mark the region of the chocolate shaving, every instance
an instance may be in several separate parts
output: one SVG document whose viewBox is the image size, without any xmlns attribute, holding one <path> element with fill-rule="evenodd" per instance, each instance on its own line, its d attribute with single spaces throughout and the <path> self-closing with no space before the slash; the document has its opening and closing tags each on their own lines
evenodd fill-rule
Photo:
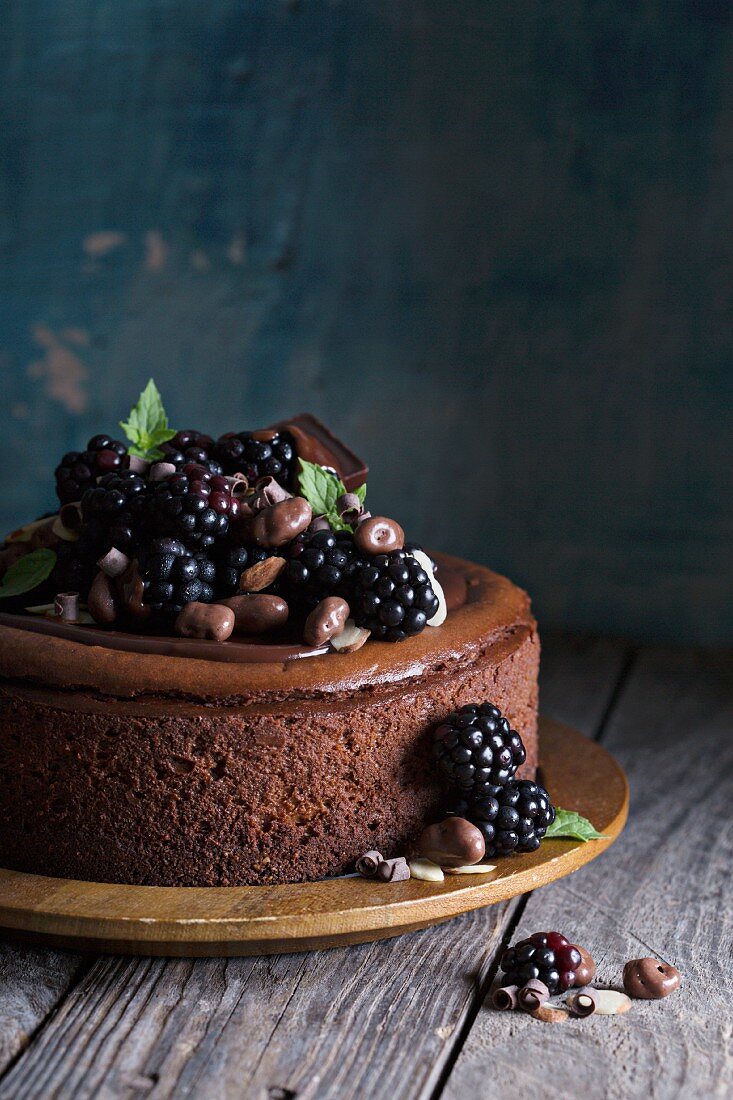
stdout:
<svg viewBox="0 0 733 1100">
<path fill-rule="evenodd" d="M 57 593 L 54 602 L 54 616 L 65 622 L 77 622 L 79 618 L 79 593 L 73 592 Z"/>
<path fill-rule="evenodd" d="M 572 1015 L 580 1018 L 584 1018 L 591 1015 L 596 1011 L 597 1005 L 597 991 L 592 987 L 586 986 L 574 992 L 565 1002 L 568 1006 Z"/>
<path fill-rule="evenodd" d="M 389 882 L 404 881 L 410 879 L 410 870 L 405 857 L 398 857 L 396 858 L 382 861 L 377 868 L 376 878 L 381 881 Z"/>
<path fill-rule="evenodd" d="M 162 481 L 176 473 L 176 466 L 170 462 L 161 461 L 153 464 L 150 468 L 148 477 L 151 482 L 157 482 Z"/>
<path fill-rule="evenodd" d="M 357 873 L 363 877 L 370 878 L 375 877 L 379 865 L 384 862 L 381 853 L 375 850 L 369 850 L 356 860 L 355 867 Z"/>
<path fill-rule="evenodd" d="M 98 567 L 109 577 L 113 578 L 122 575 L 130 564 L 130 560 L 125 554 L 115 547 L 112 547 L 107 554 L 100 558 L 97 562 Z"/>
<path fill-rule="evenodd" d="M 494 990 L 492 997 L 492 1002 L 495 1008 L 501 1011 L 507 1011 L 515 1009 L 518 1003 L 518 986 L 514 985 L 509 985 L 500 987 Z"/>
<path fill-rule="evenodd" d="M 521 1008 L 529 1012 L 533 1012 L 549 1000 L 549 990 L 546 984 L 537 979 L 532 979 L 518 991 L 518 1001 Z"/>
<path fill-rule="evenodd" d="M 82 523 L 81 507 L 78 502 L 64 504 L 60 509 L 59 516 L 61 522 L 66 529 L 70 531 L 76 532 L 81 529 Z"/>
<path fill-rule="evenodd" d="M 318 531 L 329 530 L 331 529 L 328 521 L 324 515 L 320 515 L 314 517 L 309 525 L 308 530 L 309 533 L 314 533 Z"/>
<path fill-rule="evenodd" d="M 285 500 L 291 499 L 293 495 L 276 481 L 272 476 L 262 477 L 256 484 L 254 496 L 250 502 L 251 506 L 255 512 L 267 507 L 270 507 Z"/>
<path fill-rule="evenodd" d="M 354 493 L 345 493 L 337 498 L 335 506 L 337 514 L 342 521 L 349 524 L 354 524 L 362 513 L 364 511 L 363 506 L 358 496 Z"/>
<path fill-rule="evenodd" d="M 127 468 L 134 473 L 142 475 L 146 474 L 152 464 L 147 460 L 137 455 L 127 454 Z"/>
<path fill-rule="evenodd" d="M 356 522 L 357 526 L 363 523 L 372 518 L 372 513 L 366 510 L 362 510 L 357 518 Z"/>
</svg>

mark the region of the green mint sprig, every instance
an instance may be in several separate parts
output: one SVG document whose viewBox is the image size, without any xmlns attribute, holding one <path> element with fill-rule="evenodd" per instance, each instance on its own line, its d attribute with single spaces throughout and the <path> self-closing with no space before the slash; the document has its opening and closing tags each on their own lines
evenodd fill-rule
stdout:
<svg viewBox="0 0 733 1100">
<path fill-rule="evenodd" d="M 54 568 L 57 558 L 56 552 L 48 548 L 39 548 L 19 559 L 8 568 L 0 585 L 0 599 L 18 596 L 34 589 L 49 577 Z"/>
<path fill-rule="evenodd" d="M 555 821 L 548 827 L 545 835 L 546 839 L 571 838 L 585 842 L 596 839 L 604 839 L 603 835 L 596 830 L 589 820 L 574 811 L 565 810 L 557 807 Z"/>
<path fill-rule="evenodd" d="M 157 461 L 164 457 L 159 448 L 161 444 L 171 439 L 176 434 L 175 430 L 169 428 L 167 418 L 159 391 L 151 377 L 138 400 L 131 410 L 127 422 L 119 422 L 130 442 L 129 453 L 149 461 Z"/>
<path fill-rule="evenodd" d="M 348 492 L 342 481 L 321 466 L 299 458 L 300 469 L 298 477 L 300 492 L 311 506 L 314 515 L 324 515 L 334 531 L 352 531 L 354 527 L 341 519 L 336 509 L 336 504 L 339 498 Z M 353 491 L 361 504 L 365 502 L 367 487 L 365 483 Z"/>
</svg>

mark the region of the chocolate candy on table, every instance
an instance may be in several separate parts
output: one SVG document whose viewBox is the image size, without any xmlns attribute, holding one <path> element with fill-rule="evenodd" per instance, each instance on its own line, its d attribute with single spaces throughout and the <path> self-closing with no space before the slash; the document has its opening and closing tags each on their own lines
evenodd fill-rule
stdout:
<svg viewBox="0 0 733 1100">
<path fill-rule="evenodd" d="M 304 640 L 308 645 L 317 646 L 325 645 L 330 639 L 340 634 L 349 616 L 349 606 L 346 601 L 339 597 L 327 597 L 319 603 L 313 611 L 307 617 L 304 628 Z"/>
<path fill-rule="evenodd" d="M 451 816 L 438 823 L 429 826 L 423 830 L 418 842 L 419 853 L 442 867 L 458 867 L 477 863 L 485 856 L 485 840 L 479 829 L 466 819 L 456 816 Z"/>
<path fill-rule="evenodd" d="M 626 993 L 630 996 L 637 999 L 662 999 L 680 987 L 681 981 L 681 974 L 676 968 L 655 958 L 647 957 L 626 962 L 623 972 L 623 983 Z"/>
<path fill-rule="evenodd" d="M 235 613 L 231 608 L 218 604 L 208 604 L 200 602 L 193 602 L 186 605 L 175 620 L 175 628 L 176 632 L 186 637 L 214 640 L 220 642 L 226 641 L 233 632 L 235 621 Z"/>
<path fill-rule="evenodd" d="M 588 986 L 595 976 L 596 970 L 596 965 L 594 960 L 590 954 L 581 946 L 575 945 L 581 956 L 581 963 L 575 970 L 575 987 Z"/>
<path fill-rule="evenodd" d="M 402 527 L 394 520 L 379 516 L 372 516 L 359 523 L 354 536 L 354 541 L 357 549 L 368 555 L 376 555 L 402 549 L 404 545 L 405 537 Z"/>
<path fill-rule="evenodd" d="M 287 622 L 289 614 L 288 605 L 284 599 L 276 595 L 260 593 L 239 595 L 219 601 L 218 604 L 231 610 L 234 614 L 234 632 L 238 634 L 253 635 L 263 634 L 279 628 Z"/>
</svg>

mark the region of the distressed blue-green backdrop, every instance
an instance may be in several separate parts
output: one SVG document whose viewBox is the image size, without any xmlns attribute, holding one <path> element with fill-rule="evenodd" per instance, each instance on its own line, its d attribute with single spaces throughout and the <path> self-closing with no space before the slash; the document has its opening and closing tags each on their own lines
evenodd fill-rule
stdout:
<svg viewBox="0 0 733 1100">
<path fill-rule="evenodd" d="M 526 0 L 5 0 L 0 10 L 0 167 L 2 522 L 7 529 L 48 507 L 55 459 L 100 429 L 113 429 L 151 373 L 159 381 L 174 425 L 217 431 L 258 426 L 297 410 L 312 409 L 369 458 L 372 508 L 401 517 L 412 537 L 503 569 L 530 589 L 542 624 L 611 630 L 641 637 L 718 642 L 730 637 L 730 453 L 725 447 L 733 337 L 733 29 L 727 0 Z"/>
</svg>

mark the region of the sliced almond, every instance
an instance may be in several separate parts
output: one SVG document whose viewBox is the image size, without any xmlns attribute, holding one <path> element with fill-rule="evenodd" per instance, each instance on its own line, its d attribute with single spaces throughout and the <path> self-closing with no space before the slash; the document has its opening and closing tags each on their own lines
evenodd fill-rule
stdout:
<svg viewBox="0 0 733 1100">
<path fill-rule="evenodd" d="M 347 619 L 344 628 L 341 633 L 335 636 L 330 639 L 330 645 L 339 652 L 351 653 L 360 649 L 370 637 L 370 631 L 357 626 L 352 619 Z"/>
<path fill-rule="evenodd" d="M 533 1018 L 542 1022 L 557 1023 L 566 1022 L 569 1018 L 569 1012 L 564 1009 L 555 1007 L 548 1004 L 543 1004 L 529 1013 Z"/>
<path fill-rule="evenodd" d="M 611 989 L 602 989 L 596 991 L 595 997 L 596 1001 L 595 1015 L 608 1015 L 625 1014 L 631 1009 L 631 999 L 624 993 Z"/>
<path fill-rule="evenodd" d="M 431 586 L 438 600 L 438 609 L 430 620 L 426 624 L 435 627 L 442 625 L 445 621 L 447 616 L 447 605 L 443 589 L 433 572 L 433 564 L 430 558 L 424 551 L 418 550 L 412 550 L 412 554 L 428 575 Z"/>
<path fill-rule="evenodd" d="M 53 534 L 65 541 L 78 541 L 80 536 L 78 531 L 74 531 L 66 527 L 59 516 L 54 521 L 51 529 Z"/>
<path fill-rule="evenodd" d="M 272 556 L 244 570 L 240 577 L 240 590 L 246 592 L 261 592 L 275 582 L 287 564 L 284 558 Z"/>
<path fill-rule="evenodd" d="M 436 864 L 425 858 L 417 858 L 409 862 L 410 873 L 412 878 L 425 881 L 440 882 L 444 881 L 444 874 L 442 869 Z"/>
<path fill-rule="evenodd" d="M 443 869 L 446 873 L 451 875 L 456 874 L 487 874 L 496 870 L 496 865 L 483 864 L 480 863 L 471 865 L 465 865 L 457 867 L 444 867 Z"/>
</svg>

